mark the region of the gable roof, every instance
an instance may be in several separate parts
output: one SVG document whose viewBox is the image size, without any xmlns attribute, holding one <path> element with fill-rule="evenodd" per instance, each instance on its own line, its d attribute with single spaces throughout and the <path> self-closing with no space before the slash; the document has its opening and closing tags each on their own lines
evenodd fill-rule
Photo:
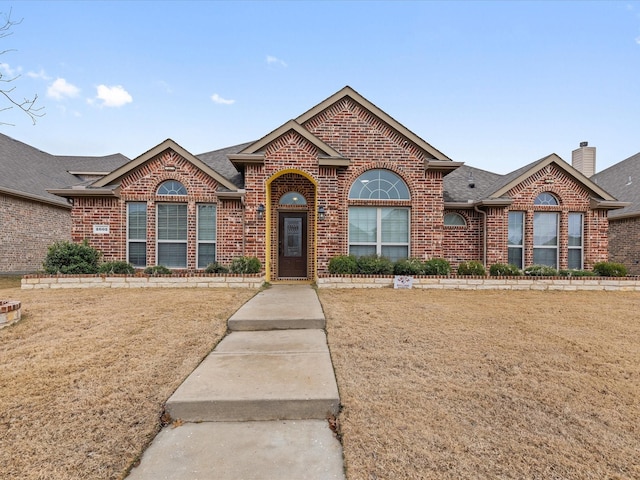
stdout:
<svg viewBox="0 0 640 480">
<path fill-rule="evenodd" d="M 49 204 L 70 208 L 67 200 L 51 193 L 47 189 L 54 187 L 60 188 L 80 184 L 84 181 L 72 173 L 96 174 L 110 171 L 126 163 L 129 159 L 123 155 L 117 154 L 99 157 L 79 156 L 54 156 L 0 133 L 0 191 L 11 195 Z"/>
<path fill-rule="evenodd" d="M 171 139 L 167 139 L 138 157 L 91 184 L 89 190 L 92 188 L 99 189 L 111 186 L 115 188 L 123 176 L 160 154 L 167 150 L 172 150 L 181 156 L 214 179 L 223 187 L 232 191 L 238 190 L 235 184 L 231 181 L 223 176 L 202 160 L 189 152 Z"/>
<path fill-rule="evenodd" d="M 451 161 L 451 159 L 425 141 L 357 92 L 349 86 L 346 86 L 334 94 L 296 118 L 295 121 L 301 125 L 342 99 L 348 97 L 402 135 L 428 154 L 435 160 Z"/>
<path fill-rule="evenodd" d="M 522 167 L 505 175 L 500 175 L 467 166 L 461 167 L 444 178 L 444 195 L 446 203 L 453 203 L 449 207 L 461 207 L 466 203 L 469 207 L 483 203 L 493 203 L 499 200 L 506 201 L 510 200 L 506 195 L 510 190 L 547 166 L 553 164 L 571 176 L 593 195 L 594 208 L 619 208 L 626 204 L 619 202 L 610 194 L 563 160 L 557 154 L 551 154 L 543 158 Z M 474 188 L 468 188 L 473 182 Z"/>
<path fill-rule="evenodd" d="M 631 204 L 621 209 L 610 212 L 609 217 L 612 219 L 617 219 L 640 216 L 640 152 L 590 177 L 597 185 L 610 192 L 619 199 Z"/>
</svg>

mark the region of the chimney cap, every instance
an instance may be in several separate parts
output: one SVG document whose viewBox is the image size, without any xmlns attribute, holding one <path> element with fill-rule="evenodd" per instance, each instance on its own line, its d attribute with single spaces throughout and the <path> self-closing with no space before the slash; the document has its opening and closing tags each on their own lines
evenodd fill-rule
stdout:
<svg viewBox="0 0 640 480">
<path fill-rule="evenodd" d="M 588 142 L 586 141 L 580 142 L 580 147 L 586 147 L 588 146 Z"/>
</svg>

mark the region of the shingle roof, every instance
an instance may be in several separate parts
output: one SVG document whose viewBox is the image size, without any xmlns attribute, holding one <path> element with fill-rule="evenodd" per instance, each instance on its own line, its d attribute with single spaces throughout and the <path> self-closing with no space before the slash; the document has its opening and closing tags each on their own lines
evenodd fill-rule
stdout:
<svg viewBox="0 0 640 480">
<path fill-rule="evenodd" d="M 69 173 L 69 171 L 100 172 L 108 171 L 129 161 L 124 155 L 118 154 L 101 157 L 89 157 L 57 156 L 49 154 L 0 133 L 0 191 L 20 195 L 50 203 L 68 206 L 67 200 L 49 193 L 45 189 L 70 186 L 81 183 L 82 179 Z"/>
<path fill-rule="evenodd" d="M 620 217 L 640 216 L 640 152 L 592 176 L 591 180 L 621 201 L 628 202 L 632 204 L 622 209 L 609 211 L 609 217 L 613 219 Z"/>
<path fill-rule="evenodd" d="M 196 157 L 202 161 L 218 173 L 230 181 L 239 188 L 244 188 L 244 179 L 240 173 L 226 155 L 238 153 L 255 142 L 249 142 L 243 144 L 232 146 L 217 150 L 196 155 Z"/>
<path fill-rule="evenodd" d="M 444 201 L 460 203 L 471 201 L 474 202 L 484 198 L 484 194 L 488 187 L 501 178 L 501 175 L 476 168 L 467 165 L 463 165 L 444 177 Z"/>
</svg>

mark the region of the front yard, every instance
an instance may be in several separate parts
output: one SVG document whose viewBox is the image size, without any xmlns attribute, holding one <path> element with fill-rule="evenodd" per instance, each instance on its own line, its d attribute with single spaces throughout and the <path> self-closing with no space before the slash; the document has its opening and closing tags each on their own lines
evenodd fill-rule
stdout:
<svg viewBox="0 0 640 480">
<path fill-rule="evenodd" d="M 379 289 L 373 290 L 319 290 L 319 296 L 328 319 L 328 337 L 344 410 L 339 417 L 348 479 L 545 478 L 640 478 L 640 330 L 638 293 L 588 292 L 431 291 Z M 0 277 L 0 298 L 22 301 L 23 317 L 19 323 L 0 330 L 0 478 L 41 479 L 121 479 L 159 428 L 163 402 L 226 332 L 226 319 L 257 291 L 240 289 L 24 290 Z"/>
</svg>

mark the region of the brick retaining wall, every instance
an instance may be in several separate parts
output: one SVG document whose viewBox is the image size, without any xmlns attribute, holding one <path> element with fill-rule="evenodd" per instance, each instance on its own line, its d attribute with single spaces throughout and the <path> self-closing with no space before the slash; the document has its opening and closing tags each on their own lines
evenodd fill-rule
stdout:
<svg viewBox="0 0 640 480">
<path fill-rule="evenodd" d="M 591 290 L 630 291 L 640 291 L 640 277 L 503 277 L 441 276 L 415 276 L 413 280 L 412 288 L 417 289 L 489 290 L 547 290 L 568 291 Z M 352 276 L 323 276 L 317 279 L 317 288 L 394 288 L 394 276 L 378 276 L 354 275 Z"/>
<path fill-rule="evenodd" d="M 198 274 L 185 274 L 180 276 L 166 275 L 153 276 L 141 275 L 81 275 L 77 276 L 57 275 L 26 275 L 21 279 L 21 289 L 89 288 L 260 288 L 264 283 L 264 275 L 220 275 Z"/>
</svg>

